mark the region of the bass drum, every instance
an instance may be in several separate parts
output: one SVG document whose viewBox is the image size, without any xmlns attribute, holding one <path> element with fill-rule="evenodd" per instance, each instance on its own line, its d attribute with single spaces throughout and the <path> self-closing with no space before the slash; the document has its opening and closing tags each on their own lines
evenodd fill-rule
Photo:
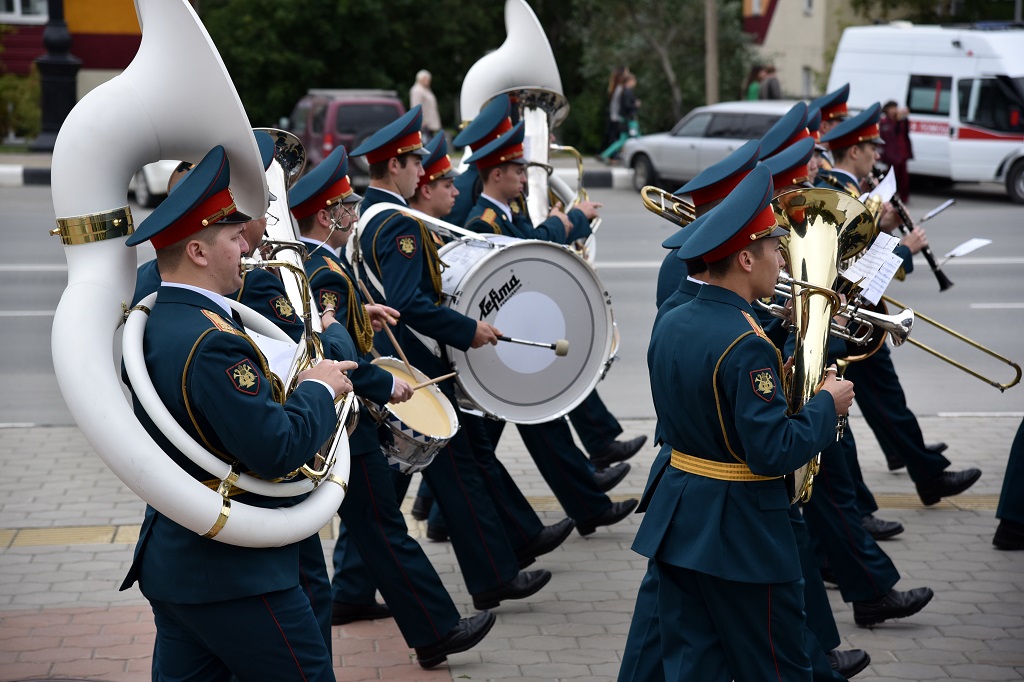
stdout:
<svg viewBox="0 0 1024 682">
<path fill-rule="evenodd" d="M 615 326 L 610 297 L 591 266 L 563 246 L 546 241 L 523 240 L 497 235 L 486 235 L 484 239 L 463 239 L 446 244 L 438 253 L 447 266 L 442 275 L 442 288 L 448 306 L 472 319 L 488 321 L 508 337 L 553 344 L 562 339 L 568 341 L 568 353 L 559 358 L 553 350 L 505 342 L 464 352 L 448 347 L 446 353 L 455 371 L 459 406 L 513 423 L 531 424 L 546 422 L 565 414 L 582 402 L 603 376 L 612 355 Z"/>
</svg>

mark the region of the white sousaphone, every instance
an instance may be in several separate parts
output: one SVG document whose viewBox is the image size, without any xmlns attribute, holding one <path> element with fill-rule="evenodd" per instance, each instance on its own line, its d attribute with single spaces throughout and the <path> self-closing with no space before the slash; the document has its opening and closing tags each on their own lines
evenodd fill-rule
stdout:
<svg viewBox="0 0 1024 682">
<path fill-rule="evenodd" d="M 527 204 L 530 216 L 535 225 L 546 219 L 550 208 L 549 191 L 559 199 L 566 210 L 587 197 L 582 185 L 583 174 L 582 157 L 575 148 L 550 144 L 551 130 L 561 124 L 569 114 L 569 103 L 564 94 L 559 71 L 552 49 L 540 22 L 525 0 L 505 0 L 506 39 L 499 48 L 480 58 L 469 70 L 464 78 L 460 98 L 460 110 L 463 121 L 471 121 L 490 100 L 501 93 L 510 95 L 525 125 L 524 153 L 529 163 Z M 578 175 L 577 188 L 573 188 L 551 171 L 550 150 L 570 152 L 576 159 Z M 599 218 L 592 222 L 593 234 L 582 244 L 576 245 L 577 250 L 593 265 L 596 252 L 596 231 L 600 224 Z"/>
<path fill-rule="evenodd" d="M 134 290 L 138 254 L 123 243 L 134 228 L 126 197 L 129 180 L 141 165 L 163 158 L 201 159 L 215 144 L 224 145 L 232 166 L 232 189 L 238 209 L 255 217 L 264 214 L 268 186 L 250 124 L 217 50 L 191 6 L 184 0 L 135 0 L 143 35 L 139 53 L 122 74 L 92 91 L 69 114 L 56 141 L 52 163 L 52 194 L 58 229 L 68 262 L 68 284 L 53 319 L 52 346 L 55 374 L 71 414 L 94 449 L 123 482 L 156 510 L 195 532 L 231 545 L 258 547 L 287 545 L 316 533 L 333 517 L 343 498 L 348 457 L 337 468 L 344 471 L 320 479 L 335 485 L 316 485 L 313 481 L 289 483 L 288 495 L 313 490 L 304 501 L 292 507 L 266 508 L 229 502 L 224 495 L 201 484 L 171 460 L 137 420 L 121 389 L 114 339 Z M 252 310 L 239 306 L 246 326 L 271 335 L 278 330 Z M 217 475 L 247 489 L 225 462 Z M 254 479 L 252 487 L 276 485 Z"/>
</svg>

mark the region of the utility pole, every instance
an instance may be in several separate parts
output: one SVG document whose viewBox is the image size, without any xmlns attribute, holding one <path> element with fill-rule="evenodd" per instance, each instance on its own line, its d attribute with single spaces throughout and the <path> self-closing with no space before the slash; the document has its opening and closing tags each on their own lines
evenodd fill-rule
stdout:
<svg viewBox="0 0 1024 682">
<path fill-rule="evenodd" d="M 719 102 L 719 59 L 718 36 L 718 17 L 716 0 L 705 0 L 705 38 L 706 42 L 705 57 L 705 104 L 713 104 Z"/>
</svg>

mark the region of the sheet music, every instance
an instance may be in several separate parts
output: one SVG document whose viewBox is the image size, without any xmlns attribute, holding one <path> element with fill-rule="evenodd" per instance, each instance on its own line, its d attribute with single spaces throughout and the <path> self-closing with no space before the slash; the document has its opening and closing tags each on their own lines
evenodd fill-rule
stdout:
<svg viewBox="0 0 1024 682">
<path fill-rule="evenodd" d="M 254 341 L 269 363 L 271 371 L 283 380 L 287 377 L 297 349 L 297 344 L 293 342 L 285 342 L 266 336 L 247 328 L 245 333 Z"/>
<path fill-rule="evenodd" d="M 947 259 L 966 255 L 976 250 L 992 243 L 992 240 L 984 238 L 971 238 L 953 249 L 944 256 Z"/>
<path fill-rule="evenodd" d="M 844 278 L 853 283 L 858 283 L 862 290 L 862 296 L 873 303 L 877 304 L 885 290 L 902 264 L 902 258 L 893 253 L 894 248 L 900 243 L 900 238 L 884 233 L 880 233 L 864 255 L 842 274 Z"/>
<path fill-rule="evenodd" d="M 896 192 L 897 187 L 894 170 L 891 166 L 889 170 L 883 179 L 879 182 L 875 188 L 859 197 L 859 201 L 865 203 L 868 198 L 876 196 L 884 203 L 888 203 Z"/>
</svg>

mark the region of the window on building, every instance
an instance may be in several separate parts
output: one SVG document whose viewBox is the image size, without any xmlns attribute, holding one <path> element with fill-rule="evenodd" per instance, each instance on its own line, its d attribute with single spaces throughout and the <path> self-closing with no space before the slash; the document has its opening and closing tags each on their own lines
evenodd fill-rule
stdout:
<svg viewBox="0 0 1024 682">
<path fill-rule="evenodd" d="M 811 15 L 813 12 L 813 0 L 804 0 L 803 5 L 803 10 L 805 15 Z"/>
<path fill-rule="evenodd" d="M 911 113 L 937 115 L 949 115 L 950 107 L 952 81 L 951 77 L 941 76 L 911 75 L 909 83 L 907 96 L 908 108 Z"/>
<path fill-rule="evenodd" d="M 48 16 L 46 0 L 0 0 L 0 21 L 8 21 L 16 23 L 44 23 Z"/>
<path fill-rule="evenodd" d="M 807 99 L 813 98 L 814 84 L 814 72 L 812 68 L 808 66 L 803 66 L 801 73 L 801 92 L 802 98 Z"/>
</svg>

